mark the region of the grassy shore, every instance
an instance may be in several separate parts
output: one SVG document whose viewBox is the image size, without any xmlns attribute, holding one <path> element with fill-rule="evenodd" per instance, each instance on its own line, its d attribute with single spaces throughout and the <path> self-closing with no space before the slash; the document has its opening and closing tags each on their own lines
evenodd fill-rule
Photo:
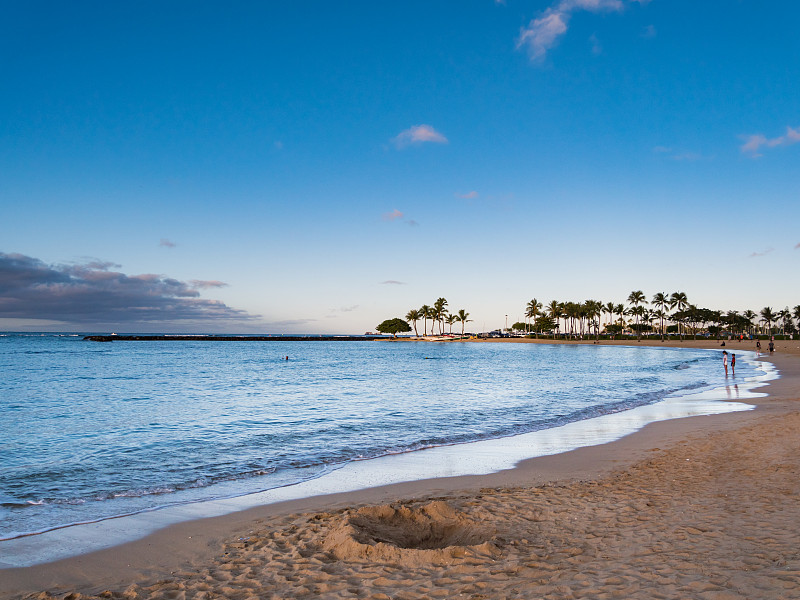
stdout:
<svg viewBox="0 0 800 600">
<path fill-rule="evenodd" d="M 41 566 L 0 571 L 0 597 L 62 597 L 78 591 L 76 598 L 370 598 L 374 600 L 437 598 L 666 598 L 732 599 L 737 598 L 800 598 L 800 553 L 797 549 L 800 484 L 800 341 L 776 342 L 777 352 L 763 359 L 773 361 L 782 376 L 767 387 L 769 396 L 755 400 L 757 410 L 655 423 L 615 443 L 522 462 L 516 469 L 485 476 L 427 480 L 262 507 L 222 517 L 181 523 L 138 541 L 93 554 Z M 717 340 L 663 342 L 663 345 L 721 349 Z M 502 339 L 476 343 L 549 343 L 553 340 Z M 754 350 L 754 342 L 725 342 L 727 350 Z M 612 345 L 638 345 L 637 341 L 600 341 Z M 640 343 L 661 346 L 660 340 Z"/>
</svg>

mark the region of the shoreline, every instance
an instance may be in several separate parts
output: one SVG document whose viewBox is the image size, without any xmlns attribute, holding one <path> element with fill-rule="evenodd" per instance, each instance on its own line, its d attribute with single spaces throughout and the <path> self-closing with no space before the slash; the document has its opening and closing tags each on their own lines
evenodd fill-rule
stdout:
<svg viewBox="0 0 800 600">
<path fill-rule="evenodd" d="M 757 390 L 778 376 L 772 367 L 753 375 L 739 378 L 734 385 L 682 391 L 658 401 L 530 431 L 464 442 L 455 442 L 344 463 L 318 476 L 257 491 L 165 505 L 51 528 L 47 530 L 0 539 L 0 551 L 5 551 L 6 559 L 0 558 L 0 569 L 34 566 L 93 552 L 140 539 L 160 529 L 189 520 L 213 518 L 252 508 L 288 501 L 417 481 L 420 473 L 428 469 L 428 479 L 487 475 L 512 469 L 522 461 L 612 443 L 652 423 L 701 415 L 721 414 L 754 408 L 748 401 L 765 395 Z M 79 552 L 71 550 L 77 543 L 83 546 Z M 743 360 L 759 365 L 753 356 Z"/>
<path fill-rule="evenodd" d="M 474 497 L 479 490 L 522 486 L 528 490 L 544 485 L 564 484 L 582 480 L 599 481 L 648 457 L 653 446 L 668 447 L 711 428 L 727 432 L 758 422 L 775 414 L 787 414 L 796 412 L 787 401 L 798 399 L 798 358 L 780 354 L 784 341 L 778 347 L 779 354 L 769 358 L 781 371 L 781 378 L 768 383 L 768 397 L 747 400 L 756 406 L 756 410 L 656 422 L 618 440 L 598 446 L 584 447 L 564 453 L 524 460 L 514 468 L 490 474 L 418 480 L 355 491 L 292 500 L 253 508 L 222 516 L 183 522 L 158 531 L 142 539 L 96 552 L 31 567 L 4 569 L 0 595 L 25 593 L 55 588 L 96 593 L 107 588 L 117 588 L 124 583 L 142 583 L 166 577 L 187 567 L 214 563 L 223 539 L 235 539 L 238 533 L 249 531 L 255 522 L 279 519 L 289 515 L 324 510 L 342 510 L 353 506 L 441 496 Z M 697 341 L 706 348 L 719 349 L 717 344 Z M 730 348 L 744 350 L 745 345 L 732 342 Z M 552 340 L 522 340 L 551 344 Z M 494 341 L 519 342 L 516 338 Z M 632 345 L 628 339 L 623 345 Z"/>
</svg>

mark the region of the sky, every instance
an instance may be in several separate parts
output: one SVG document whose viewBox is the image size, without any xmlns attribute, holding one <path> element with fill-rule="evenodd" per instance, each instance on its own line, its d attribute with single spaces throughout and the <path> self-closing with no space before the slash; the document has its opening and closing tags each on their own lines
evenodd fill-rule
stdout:
<svg viewBox="0 0 800 600">
<path fill-rule="evenodd" d="M 3 3 L 0 35 L 0 330 L 251 333 L 362 333 L 444 296 L 452 312 L 470 312 L 469 330 L 484 331 L 522 320 L 528 300 L 624 302 L 631 291 L 683 293 L 697 306 L 728 311 L 799 305 L 800 221 L 800 4 L 794 1 L 574 0 L 493 0 L 376 2 L 41 2 Z"/>
</svg>

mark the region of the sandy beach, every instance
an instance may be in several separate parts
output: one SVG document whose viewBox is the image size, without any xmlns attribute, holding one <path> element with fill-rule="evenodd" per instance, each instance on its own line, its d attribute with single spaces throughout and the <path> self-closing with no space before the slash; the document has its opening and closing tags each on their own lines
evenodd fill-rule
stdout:
<svg viewBox="0 0 800 600">
<path fill-rule="evenodd" d="M 660 422 L 613 443 L 525 461 L 514 469 L 484 476 L 432 479 L 264 506 L 216 518 L 180 523 L 132 543 L 48 564 L 0 571 L 0 598 L 235 598 L 369 598 L 374 600 L 440 598 L 500 599 L 505 598 L 690 598 L 721 600 L 739 598 L 800 599 L 800 501 L 800 341 L 779 341 L 775 355 L 763 357 L 777 366 L 781 377 L 762 389 L 770 396 L 750 401 L 756 410 Z M 717 340 L 663 342 L 667 345 L 721 349 Z M 753 342 L 727 342 L 728 351 L 753 350 Z M 628 340 L 613 344 L 636 345 Z"/>
</svg>

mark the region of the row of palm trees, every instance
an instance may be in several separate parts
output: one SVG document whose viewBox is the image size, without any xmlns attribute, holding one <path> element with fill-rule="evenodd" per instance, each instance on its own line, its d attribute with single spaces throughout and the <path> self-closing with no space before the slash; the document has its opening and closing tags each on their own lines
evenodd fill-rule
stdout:
<svg viewBox="0 0 800 600">
<path fill-rule="evenodd" d="M 633 329 L 640 340 L 644 329 L 660 332 L 662 341 L 666 334 L 668 321 L 673 323 L 682 340 L 688 332 L 693 332 L 696 337 L 698 331 L 714 323 L 720 331 L 724 326 L 734 333 L 751 334 L 793 333 L 796 329 L 793 319 L 800 321 L 800 304 L 790 311 L 788 308 L 776 312 L 770 307 L 765 307 L 757 314 L 751 310 L 742 311 L 715 311 L 695 306 L 689 302 L 684 292 L 656 293 L 649 302 L 642 290 L 635 290 L 628 295 L 627 304 L 610 302 L 606 303 L 591 299 L 583 302 L 560 302 L 555 299 L 545 306 L 535 298 L 529 301 L 525 306 L 526 330 L 556 335 L 557 328 L 569 336 L 600 335 L 600 319 L 603 314 L 609 314 L 609 319 L 604 328 L 607 333 L 620 333 L 627 327 Z M 632 323 L 625 321 L 626 316 L 634 318 Z M 561 320 L 565 325 L 561 330 Z"/>
<path fill-rule="evenodd" d="M 466 323 L 471 322 L 470 315 L 464 309 L 460 309 L 457 313 L 450 313 L 448 309 L 448 303 L 445 298 L 441 297 L 434 302 L 432 306 L 426 304 L 417 309 L 412 309 L 406 314 L 405 319 L 409 322 L 413 324 L 415 336 L 419 337 L 417 326 L 418 321 L 423 321 L 423 336 L 427 335 L 427 323 L 429 319 L 431 323 L 430 335 L 434 335 L 434 326 L 438 325 L 440 335 L 444 333 L 444 326 L 446 323 L 450 327 L 449 332 L 452 333 L 452 328 L 454 324 L 460 322 L 463 336 Z"/>
</svg>

